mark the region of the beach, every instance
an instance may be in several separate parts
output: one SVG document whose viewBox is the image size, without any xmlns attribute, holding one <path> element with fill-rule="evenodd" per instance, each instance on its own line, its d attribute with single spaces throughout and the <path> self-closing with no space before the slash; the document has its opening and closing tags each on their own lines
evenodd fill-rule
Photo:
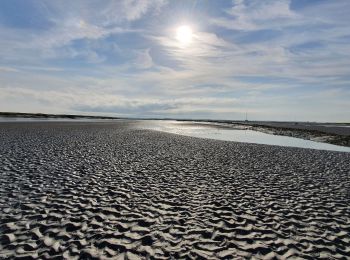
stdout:
<svg viewBox="0 0 350 260">
<path fill-rule="evenodd" d="M 323 258 L 346 259 L 350 257 L 350 153 L 223 141 L 197 138 L 148 130 L 136 129 L 134 121 L 116 122 L 0 122 L 0 259 L 30 258 L 51 259 L 212 259 L 280 259 L 295 258 L 308 259 Z"/>
</svg>

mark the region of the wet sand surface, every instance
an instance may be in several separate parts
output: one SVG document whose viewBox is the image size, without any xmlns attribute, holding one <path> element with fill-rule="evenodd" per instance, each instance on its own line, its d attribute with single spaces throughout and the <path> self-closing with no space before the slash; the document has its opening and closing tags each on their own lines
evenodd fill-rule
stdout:
<svg viewBox="0 0 350 260">
<path fill-rule="evenodd" d="M 0 258 L 81 259 L 101 258 L 132 259 L 178 259 L 182 258 L 207 259 L 242 259 L 254 257 L 258 259 L 314 258 L 335 259 L 349 259 L 350 252 L 350 154 L 346 153 L 202 139 L 152 131 L 135 129 L 132 122 L 98 123 L 0 123 Z"/>
<path fill-rule="evenodd" d="M 263 122 L 255 121 L 253 122 L 246 122 L 242 123 L 243 125 L 250 126 L 254 129 L 260 131 L 272 133 L 278 135 L 289 136 L 293 136 L 299 138 L 338 145 L 343 146 L 350 147 L 350 123 L 324 123 L 290 122 Z"/>
<path fill-rule="evenodd" d="M 350 129 L 349 124 L 321 123 L 317 123 L 297 122 L 299 123 L 293 122 L 261 122 L 257 121 L 256 123 L 268 126 L 277 127 L 282 127 L 295 129 L 317 131 L 332 134 L 334 134 L 346 136 L 350 136 Z"/>
</svg>

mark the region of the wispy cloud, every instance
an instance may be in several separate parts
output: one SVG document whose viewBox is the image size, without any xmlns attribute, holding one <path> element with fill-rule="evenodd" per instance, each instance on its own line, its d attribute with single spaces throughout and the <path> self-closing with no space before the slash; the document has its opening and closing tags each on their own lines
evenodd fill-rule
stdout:
<svg viewBox="0 0 350 260">
<path fill-rule="evenodd" d="M 22 7 L 23 3 L 15 1 L 20 15 L 16 18 L 0 6 L 0 110 L 46 112 L 112 113 L 117 115 L 138 116 L 236 118 L 248 111 L 253 119 L 283 119 L 300 116 L 307 120 L 350 120 L 346 111 L 350 110 L 349 100 L 350 66 L 349 1 L 239 0 L 230 2 L 212 1 L 169 1 L 159 0 L 53 1 L 30 1 L 30 9 Z M 191 43 L 186 45 L 180 43 L 176 38 L 176 27 L 186 22 L 193 30 Z"/>
<path fill-rule="evenodd" d="M 211 23 L 215 25 L 222 26 L 229 29 L 236 30 L 255 30 L 267 28 L 269 29 L 274 28 L 279 28 L 283 26 L 296 24 L 296 22 L 300 19 L 299 15 L 290 9 L 290 0 L 279 0 L 281 1 L 269 0 L 262 1 L 256 0 L 253 1 L 237 0 L 233 2 L 232 8 L 225 12 L 230 16 L 228 18 L 220 17 L 211 19 Z"/>
<path fill-rule="evenodd" d="M 4 73 L 9 72 L 19 72 L 19 70 L 11 67 L 0 67 L 0 72 L 6 72 Z"/>
<path fill-rule="evenodd" d="M 136 68 L 142 69 L 146 69 L 150 68 L 154 65 L 153 60 L 150 54 L 150 49 L 146 49 L 142 50 L 137 50 L 136 52 L 136 56 L 135 61 L 133 65 Z"/>
</svg>

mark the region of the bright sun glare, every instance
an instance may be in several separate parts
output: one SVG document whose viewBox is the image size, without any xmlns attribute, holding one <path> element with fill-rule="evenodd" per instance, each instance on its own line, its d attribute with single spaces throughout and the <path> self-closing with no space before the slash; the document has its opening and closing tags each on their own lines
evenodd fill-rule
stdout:
<svg viewBox="0 0 350 260">
<path fill-rule="evenodd" d="M 192 34 L 192 29 L 188 26 L 184 25 L 177 28 L 176 33 L 176 38 L 180 43 L 185 44 L 189 44 L 192 40 L 193 32 Z"/>
</svg>

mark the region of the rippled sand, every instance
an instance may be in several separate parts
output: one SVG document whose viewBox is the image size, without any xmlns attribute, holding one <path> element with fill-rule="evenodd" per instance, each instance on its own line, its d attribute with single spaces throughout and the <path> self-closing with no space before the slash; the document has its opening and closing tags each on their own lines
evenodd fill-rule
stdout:
<svg viewBox="0 0 350 260">
<path fill-rule="evenodd" d="M 131 123 L 0 123 L 0 258 L 51 258 L 84 259 L 95 258 L 136 259 L 155 258 L 160 259 L 199 258 L 208 259 L 225 258 L 241 259 L 253 257 L 267 259 L 306 258 L 343 259 L 350 258 L 350 154 L 346 153 L 228 142 L 193 138 L 152 131 L 134 129 Z"/>
</svg>

